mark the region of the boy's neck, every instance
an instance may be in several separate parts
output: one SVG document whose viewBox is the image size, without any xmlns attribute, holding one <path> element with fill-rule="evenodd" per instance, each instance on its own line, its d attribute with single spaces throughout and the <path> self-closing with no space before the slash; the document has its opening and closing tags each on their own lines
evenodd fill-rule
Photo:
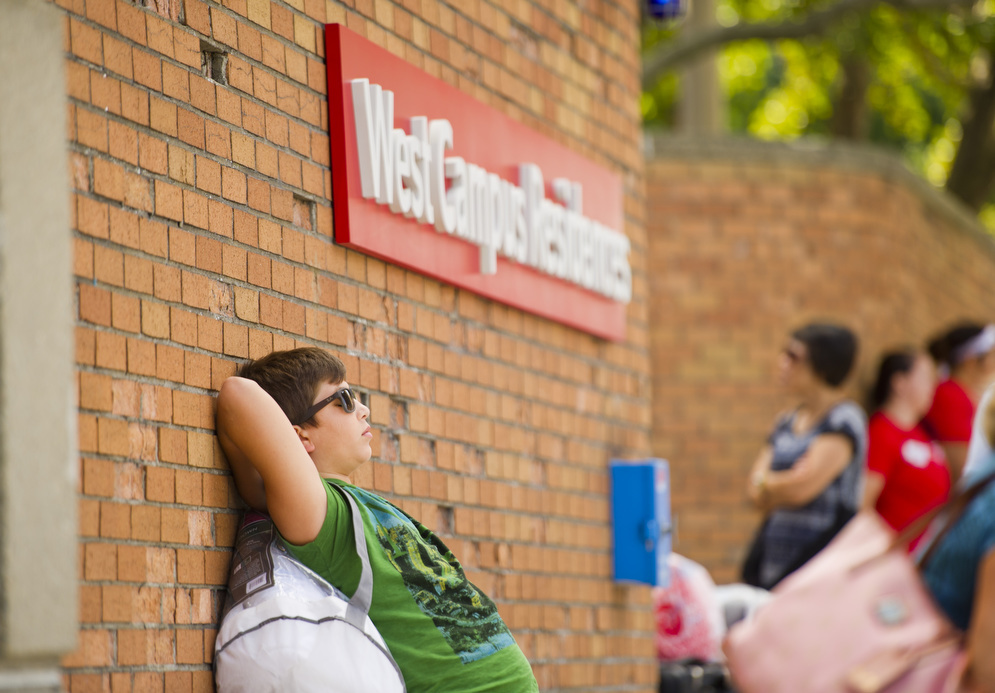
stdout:
<svg viewBox="0 0 995 693">
<path fill-rule="evenodd" d="M 319 472 L 320 477 L 324 479 L 334 479 L 352 485 L 352 483 L 348 476 L 340 474 L 331 473 L 325 472 Z"/>
</svg>

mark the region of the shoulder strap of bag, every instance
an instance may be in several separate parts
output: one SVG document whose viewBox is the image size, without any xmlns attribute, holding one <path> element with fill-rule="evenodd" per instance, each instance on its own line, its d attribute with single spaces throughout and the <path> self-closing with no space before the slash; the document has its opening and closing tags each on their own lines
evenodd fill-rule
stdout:
<svg viewBox="0 0 995 693">
<path fill-rule="evenodd" d="M 928 512 L 903 530 L 896 538 L 894 542 L 896 546 L 907 546 L 931 525 L 933 521 L 942 515 L 946 515 L 946 522 L 938 534 L 930 539 L 930 545 L 924 554 L 916 562 L 921 569 L 931 558 L 936 548 L 946 534 L 955 524 L 972 500 L 986 488 L 995 478 L 995 473 L 991 473 L 966 489 L 960 489 L 944 504 Z"/>
<path fill-rule="evenodd" d="M 362 518 L 357 503 L 350 493 L 336 484 L 330 483 L 333 488 L 345 498 L 350 509 L 357 553 L 362 565 L 361 574 L 358 586 L 349 601 L 346 618 L 351 624 L 362 630 L 369 612 L 373 591 L 373 578 Z"/>
</svg>

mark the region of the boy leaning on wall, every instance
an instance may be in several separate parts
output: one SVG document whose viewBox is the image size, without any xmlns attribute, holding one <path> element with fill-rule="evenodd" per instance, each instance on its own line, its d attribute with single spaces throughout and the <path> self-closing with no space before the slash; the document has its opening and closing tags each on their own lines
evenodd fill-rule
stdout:
<svg viewBox="0 0 995 693">
<path fill-rule="evenodd" d="M 525 693 L 539 690 L 529 664 L 498 612 L 493 602 L 467 579 L 459 563 L 437 535 L 386 500 L 349 482 L 350 475 L 372 456 L 369 411 L 346 381 L 345 367 L 339 359 L 318 347 L 275 352 L 248 364 L 223 383 L 218 399 L 217 436 L 230 464 L 239 493 L 252 508 L 269 514 L 292 555 L 350 596 L 359 583 L 360 566 L 354 541 L 366 541 L 375 582 L 370 614 L 402 672 L 409 693 L 429 690 L 439 693 Z M 361 510 L 365 537 L 354 537 L 348 504 L 331 486 L 336 484 L 351 495 Z"/>
</svg>

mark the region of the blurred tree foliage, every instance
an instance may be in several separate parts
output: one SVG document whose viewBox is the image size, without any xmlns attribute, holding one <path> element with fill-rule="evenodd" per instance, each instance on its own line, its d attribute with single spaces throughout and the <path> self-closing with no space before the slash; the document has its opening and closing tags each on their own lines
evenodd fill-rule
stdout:
<svg viewBox="0 0 995 693">
<path fill-rule="evenodd" d="M 995 221 L 995 0 L 716 0 L 716 26 L 706 29 L 684 29 L 643 22 L 644 63 L 642 109 L 646 125 L 672 126 L 680 88 L 675 69 L 704 50 L 717 48 L 720 82 L 725 93 L 731 131 L 768 139 L 789 139 L 809 135 L 868 141 L 901 151 L 911 167 L 935 185 L 944 187 L 978 213 L 991 229 Z"/>
</svg>

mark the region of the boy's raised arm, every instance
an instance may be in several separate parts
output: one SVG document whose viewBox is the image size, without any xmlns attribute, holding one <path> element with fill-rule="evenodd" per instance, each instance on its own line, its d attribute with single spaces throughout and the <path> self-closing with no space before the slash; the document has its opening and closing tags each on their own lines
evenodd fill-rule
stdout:
<svg viewBox="0 0 995 693">
<path fill-rule="evenodd" d="M 318 534 L 326 514 L 326 495 L 316 468 L 292 425 L 275 400 L 255 382 L 241 377 L 229 377 L 223 384 L 218 397 L 216 423 L 217 435 L 231 467 L 237 488 L 245 501 L 255 509 L 268 512 L 283 536 L 295 545 L 312 541 Z"/>
</svg>

